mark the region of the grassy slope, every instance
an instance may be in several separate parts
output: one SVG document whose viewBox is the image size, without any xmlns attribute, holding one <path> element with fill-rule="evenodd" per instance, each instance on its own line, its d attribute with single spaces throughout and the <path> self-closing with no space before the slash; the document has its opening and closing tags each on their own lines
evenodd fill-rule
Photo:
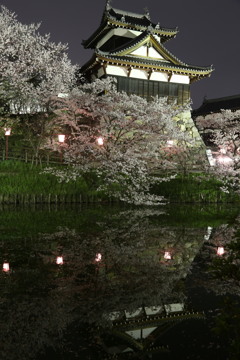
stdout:
<svg viewBox="0 0 240 360">
<path fill-rule="evenodd" d="M 87 191 L 87 185 L 80 179 L 76 182 L 73 181 L 68 183 L 63 184 L 58 182 L 56 177 L 52 175 L 46 174 L 42 174 L 43 168 L 36 166 L 32 166 L 29 164 L 13 161 L 2 161 L 0 164 L 0 194 L 56 194 L 60 195 L 65 194 L 79 194 L 83 193 Z"/>
<path fill-rule="evenodd" d="M 59 183 L 54 175 L 42 174 L 43 168 L 38 166 L 32 166 L 29 164 L 13 161 L 0 161 L 0 195 L 9 194 L 19 194 L 23 195 L 28 194 L 33 195 L 46 194 L 61 195 L 78 195 L 82 194 L 92 196 L 95 192 L 94 186 L 95 178 L 89 179 L 88 184 L 82 179 L 65 183 Z M 165 196 L 171 202 L 202 202 L 239 202 L 239 197 L 235 194 L 226 194 L 219 190 L 220 183 L 214 179 L 207 181 L 199 181 L 198 174 L 190 175 L 186 177 L 179 177 L 169 182 L 164 182 L 152 188 L 152 192 L 156 194 Z"/>
</svg>

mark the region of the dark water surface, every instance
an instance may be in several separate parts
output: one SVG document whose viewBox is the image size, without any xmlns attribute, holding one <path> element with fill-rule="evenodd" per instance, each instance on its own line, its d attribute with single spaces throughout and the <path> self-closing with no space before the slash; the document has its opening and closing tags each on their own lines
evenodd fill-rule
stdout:
<svg viewBox="0 0 240 360">
<path fill-rule="evenodd" d="M 21 208 L 7 207 L 0 208 L 0 259 L 2 268 L 0 275 L 0 360 L 18 360 L 131 359 L 240 359 L 240 268 L 240 252 L 239 209 L 230 205 L 210 206 L 171 205 L 166 207 L 138 208 L 93 205 L 93 206 Z M 222 246 L 224 255 L 218 255 L 216 250 Z"/>
</svg>

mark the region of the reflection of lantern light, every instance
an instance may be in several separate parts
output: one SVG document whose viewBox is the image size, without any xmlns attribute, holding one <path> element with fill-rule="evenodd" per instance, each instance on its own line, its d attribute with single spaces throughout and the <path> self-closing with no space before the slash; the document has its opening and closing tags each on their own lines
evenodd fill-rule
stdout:
<svg viewBox="0 0 240 360">
<path fill-rule="evenodd" d="M 217 250 L 217 255 L 222 256 L 224 253 L 225 252 L 224 247 L 218 247 Z"/>
<path fill-rule="evenodd" d="M 96 262 L 100 262 L 102 258 L 102 256 L 99 252 L 98 254 L 96 254 L 95 260 Z"/>
<path fill-rule="evenodd" d="M 58 256 L 56 260 L 56 264 L 59 265 L 63 265 L 63 257 L 62 256 Z"/>
<path fill-rule="evenodd" d="M 9 272 L 10 270 L 10 268 L 9 263 L 4 263 L 3 266 L 3 271 L 5 272 Z"/>
<path fill-rule="evenodd" d="M 164 259 L 169 260 L 171 259 L 171 256 L 170 252 L 166 251 L 164 254 Z"/>
<path fill-rule="evenodd" d="M 104 142 L 102 137 L 98 137 L 97 140 L 98 145 L 102 146 Z"/>
<path fill-rule="evenodd" d="M 5 128 L 5 136 L 10 136 L 11 134 L 11 129 L 9 128 Z"/>
<path fill-rule="evenodd" d="M 58 136 L 58 140 L 60 143 L 64 143 L 65 139 L 65 135 L 63 134 L 59 134 Z"/>
</svg>

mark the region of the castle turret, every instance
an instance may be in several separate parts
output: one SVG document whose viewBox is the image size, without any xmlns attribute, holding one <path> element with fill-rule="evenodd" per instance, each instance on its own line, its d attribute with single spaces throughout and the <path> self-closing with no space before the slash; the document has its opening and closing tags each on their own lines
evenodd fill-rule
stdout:
<svg viewBox="0 0 240 360">
<path fill-rule="evenodd" d="M 158 23 L 156 24 L 151 21 L 149 13 L 146 8 L 144 14 L 138 14 L 119 10 L 111 7 L 110 1 L 107 1 L 100 25 L 96 31 L 86 40 L 83 41 L 83 46 L 87 49 L 93 49 L 94 53 L 91 59 L 82 67 L 81 72 L 90 80 L 110 76 L 116 77 L 118 90 L 127 92 L 129 94 L 136 94 L 149 99 L 155 95 L 168 97 L 171 100 L 177 100 L 178 104 L 182 104 L 190 99 L 190 84 L 195 81 L 209 76 L 213 70 L 212 67 L 207 67 L 193 66 L 185 63 L 169 52 L 165 46 L 166 42 L 175 37 L 178 31 L 177 28 L 172 29 L 164 28 Z"/>
</svg>

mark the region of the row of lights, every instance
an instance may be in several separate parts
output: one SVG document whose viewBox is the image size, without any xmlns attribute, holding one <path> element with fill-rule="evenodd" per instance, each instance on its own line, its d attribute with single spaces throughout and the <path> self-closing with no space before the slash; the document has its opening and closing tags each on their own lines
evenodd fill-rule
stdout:
<svg viewBox="0 0 240 360">
<path fill-rule="evenodd" d="M 10 272 L 10 264 L 8 262 L 4 262 L 3 264 L 2 271 L 6 273 Z M 63 265 L 64 263 L 64 261 L 63 256 L 57 256 L 56 260 L 56 264 L 59 265 Z M 95 257 L 95 262 L 99 263 L 100 261 L 101 263 L 102 257 L 101 253 L 97 253 Z"/>
<path fill-rule="evenodd" d="M 217 160 L 218 162 L 226 165 L 230 164 L 233 160 L 230 157 L 226 156 L 226 151 L 223 147 L 220 151 L 221 155 L 219 156 Z M 11 128 L 5 128 L 6 144 L 6 160 L 8 157 L 8 136 L 12 135 L 11 134 Z M 59 143 L 64 143 L 65 141 L 66 136 L 64 134 L 60 134 L 59 133 L 58 138 Z M 98 137 L 96 140 L 97 144 L 101 147 L 104 143 L 104 141 L 102 137 Z M 168 147 L 172 147 L 174 143 L 174 141 L 172 140 L 167 140 L 167 145 Z"/>
<path fill-rule="evenodd" d="M 63 134 L 59 134 L 58 137 L 59 144 L 60 143 L 64 143 L 65 141 L 65 137 L 67 137 Z M 97 144 L 101 146 L 104 144 L 104 141 L 102 137 L 98 137 L 96 140 Z"/>
<path fill-rule="evenodd" d="M 220 256 L 224 255 L 225 251 L 224 247 L 220 246 L 218 247 L 217 248 L 217 252 L 216 252 L 218 256 Z M 172 258 L 172 256 L 170 252 L 168 251 L 167 250 L 164 254 L 164 256 L 163 256 L 165 260 L 171 260 Z"/>
<path fill-rule="evenodd" d="M 10 271 L 10 264 L 6 262 L 3 263 L 3 269 L 2 267 L 3 272 L 7 272 L 6 273 Z M 224 247 L 221 246 L 217 248 L 217 255 L 220 256 L 224 255 L 225 252 Z M 58 256 L 56 259 L 56 264 L 59 265 L 63 265 L 64 263 L 64 261 L 63 256 Z M 171 252 L 167 251 L 164 254 L 164 259 L 167 260 L 171 260 L 172 258 Z M 95 257 L 95 262 L 100 263 L 102 259 L 102 255 L 101 253 L 97 253 Z"/>
<path fill-rule="evenodd" d="M 11 134 L 11 128 L 6 128 L 4 129 L 5 131 L 6 140 L 5 147 L 5 156 L 7 160 L 8 158 L 8 136 L 12 135 Z M 65 138 L 66 138 L 65 134 L 59 134 L 58 137 L 58 141 L 61 145 L 62 144 L 65 142 Z M 96 140 L 97 144 L 100 146 L 102 146 L 104 143 L 104 141 L 102 137 L 98 137 Z M 61 154 L 61 162 L 62 160 L 62 152 Z"/>
</svg>

